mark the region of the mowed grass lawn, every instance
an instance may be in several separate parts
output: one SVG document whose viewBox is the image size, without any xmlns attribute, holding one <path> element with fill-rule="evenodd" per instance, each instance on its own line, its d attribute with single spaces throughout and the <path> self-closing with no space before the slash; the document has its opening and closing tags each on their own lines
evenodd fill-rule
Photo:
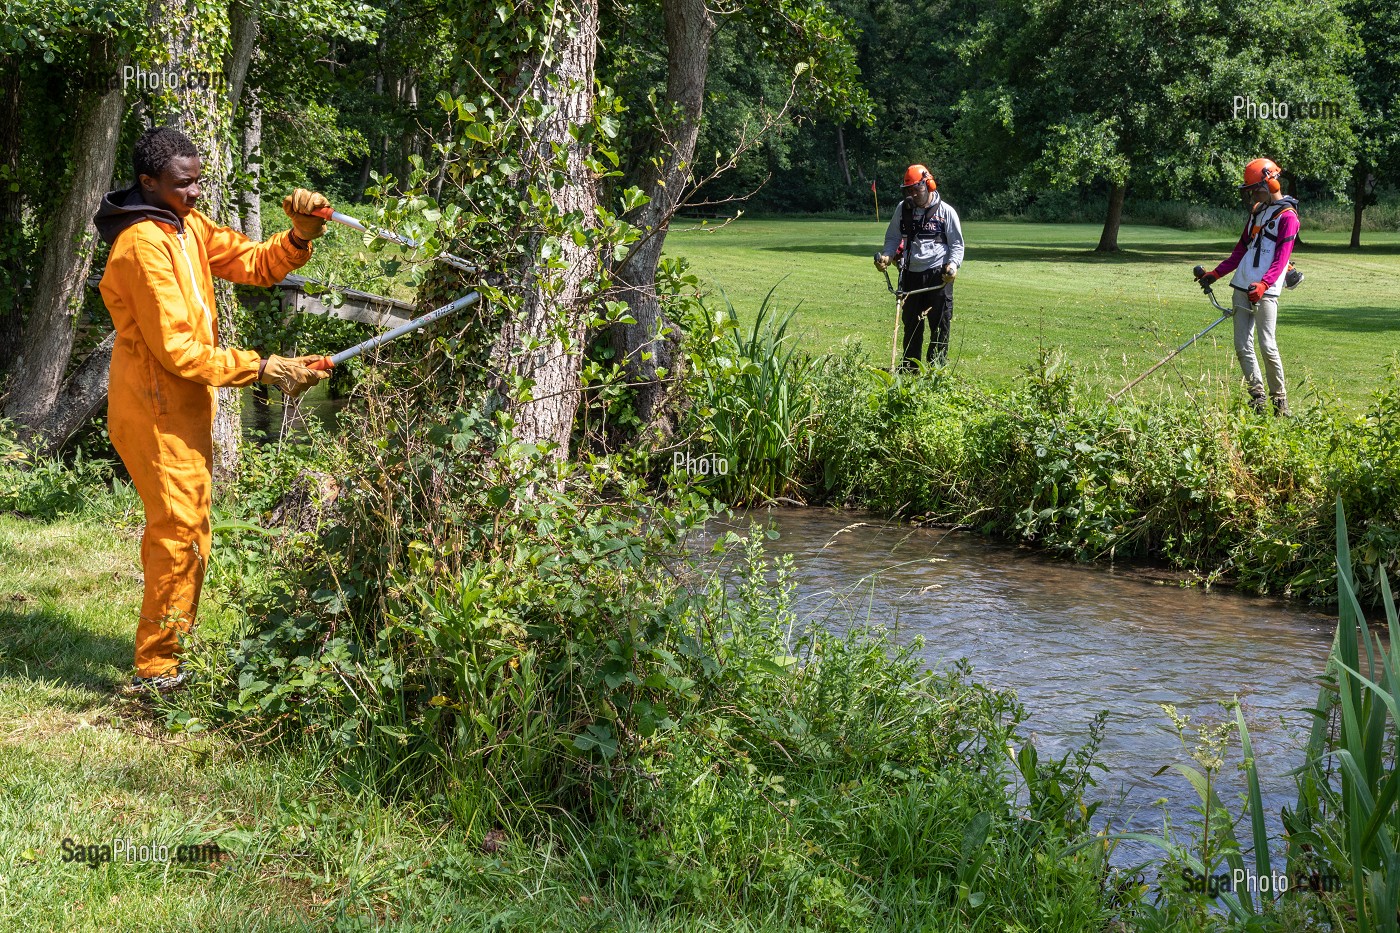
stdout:
<svg viewBox="0 0 1400 933">
<path fill-rule="evenodd" d="M 1062 347 L 1087 383 L 1108 392 L 1117 390 L 1219 316 L 1193 281 L 1190 269 L 1198 263 L 1211 267 L 1230 253 L 1236 232 L 1189 232 L 1167 227 L 1125 226 L 1120 233 L 1120 254 L 1096 254 L 1099 225 L 964 222 L 967 256 L 957 281 L 950 361 L 960 374 L 996 384 L 1012 381 L 1043 347 Z M 873 363 L 888 365 L 894 321 L 894 300 L 871 260 L 882 242 L 886 224 L 869 221 L 743 218 L 717 230 L 676 225 L 667 239 L 667 254 L 686 258 L 710 288 L 727 296 L 743 321 L 750 321 L 771 287 L 781 310 L 796 309 L 792 327 L 806 350 L 823 354 L 858 339 Z M 1304 402 L 1312 390 L 1362 408 L 1396 352 L 1400 325 L 1400 232 L 1367 233 L 1362 251 L 1348 250 L 1346 232 L 1309 232 L 1304 208 L 1304 244 L 1294 256 L 1307 281 L 1280 299 L 1279 341 L 1292 401 Z M 1241 393 L 1232 340 L 1232 321 L 1225 322 L 1134 391 L 1146 395 L 1183 392 L 1186 388 Z M 1230 288 L 1221 283 L 1215 294 L 1228 307 Z"/>
</svg>

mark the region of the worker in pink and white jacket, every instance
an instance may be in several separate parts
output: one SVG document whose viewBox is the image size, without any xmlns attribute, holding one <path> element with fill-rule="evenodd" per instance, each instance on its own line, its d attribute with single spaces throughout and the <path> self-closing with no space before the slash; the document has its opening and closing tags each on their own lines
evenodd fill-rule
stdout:
<svg viewBox="0 0 1400 933">
<path fill-rule="evenodd" d="M 1276 162 L 1260 157 L 1247 164 L 1241 189 L 1251 209 L 1244 230 L 1231 255 L 1214 269 L 1197 278 L 1204 289 L 1233 270 L 1234 344 L 1254 410 L 1266 411 L 1266 392 L 1254 351 L 1254 335 L 1256 327 L 1268 382 L 1267 392 L 1277 416 L 1289 416 L 1283 368 L 1276 341 L 1277 303 L 1300 227 L 1296 199 L 1282 195 L 1278 178 L 1282 172 Z"/>
</svg>

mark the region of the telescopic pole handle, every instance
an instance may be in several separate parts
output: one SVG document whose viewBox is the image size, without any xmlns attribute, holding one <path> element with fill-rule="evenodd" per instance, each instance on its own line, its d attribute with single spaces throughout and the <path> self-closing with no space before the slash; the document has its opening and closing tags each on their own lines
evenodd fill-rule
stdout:
<svg viewBox="0 0 1400 933">
<path fill-rule="evenodd" d="M 338 365 L 400 337 L 418 330 L 436 321 L 459 311 L 479 301 L 481 296 L 479 292 L 473 292 L 425 315 L 333 355 L 329 358 L 327 368 Z"/>
</svg>

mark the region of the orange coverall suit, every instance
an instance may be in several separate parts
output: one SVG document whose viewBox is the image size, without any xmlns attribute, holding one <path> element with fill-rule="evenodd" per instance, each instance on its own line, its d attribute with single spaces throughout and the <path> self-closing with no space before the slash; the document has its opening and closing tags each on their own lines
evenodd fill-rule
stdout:
<svg viewBox="0 0 1400 933">
<path fill-rule="evenodd" d="M 99 287 L 117 332 L 111 363 L 108 421 L 111 440 L 127 468 L 144 505 L 147 522 L 141 548 L 145 588 L 135 642 L 136 674 L 150 678 L 176 669 L 179 633 L 190 631 L 195 618 L 211 541 L 210 523 L 212 432 L 217 386 L 243 386 L 257 381 L 261 356 L 252 350 L 219 348 L 212 275 L 238 283 L 269 287 L 309 260 L 312 250 L 295 248 L 285 231 L 259 244 L 228 228 L 217 226 L 196 209 L 184 219 L 183 228 L 147 217 L 118 231 Z M 108 195 L 134 204 L 128 191 Z"/>
</svg>

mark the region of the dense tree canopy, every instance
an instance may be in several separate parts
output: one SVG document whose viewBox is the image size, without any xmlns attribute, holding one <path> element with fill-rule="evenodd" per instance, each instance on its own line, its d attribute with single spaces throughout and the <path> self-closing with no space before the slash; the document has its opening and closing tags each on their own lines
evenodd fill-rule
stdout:
<svg viewBox="0 0 1400 933">
<path fill-rule="evenodd" d="M 234 86 L 219 105 L 230 109 L 202 144 L 217 151 L 218 212 L 258 233 L 261 198 L 300 185 L 326 190 L 336 200 L 375 200 L 382 219 L 455 242 L 469 236 L 491 270 L 513 278 L 578 246 L 593 270 L 575 284 L 599 366 L 638 387 L 641 421 L 650 425 L 664 408 L 674 328 L 656 299 L 655 282 L 662 241 L 677 210 L 864 211 L 874 182 L 888 204 L 906 163 L 925 162 L 968 216 L 1092 204 L 1108 207 L 1101 248 L 1113 249 L 1125 199 L 1231 202 L 1240 166 L 1263 153 L 1283 163 L 1289 185 L 1354 202 L 1357 217 L 1386 187 L 1400 153 L 1396 127 L 1400 65 L 1394 5 L 1366 0 L 1194 0 L 1158 5 L 1112 0 L 947 0 L 925 8 L 891 0 L 796 0 L 716 5 L 687 0 L 629 0 L 567 7 L 458 0 L 190 0 L 184 3 L 26 1 L 0 14 L 0 367 L 0 378 L 22 362 L 43 264 L 69 284 L 88 267 L 45 247 L 59 216 L 79 209 L 96 174 L 123 184 L 130 144 L 145 122 L 180 112 L 157 92 L 121 83 L 118 65 L 153 66 L 170 57 L 169 23 L 211 24 L 210 65 Z M 570 100 L 575 92 L 586 118 L 555 143 L 574 153 L 585 200 L 550 233 L 539 206 L 571 202 L 555 175 L 533 175 L 513 134 L 545 131 L 549 112 L 530 118 L 523 100 Z M 541 71 L 559 66 L 556 44 L 596 28 L 580 90 L 539 85 Z M 103 138 L 99 95 L 116 87 L 125 95 L 114 152 L 80 151 L 51 141 Z M 88 300 L 94 334 L 58 344 L 59 368 L 96 341 L 102 312 Z M 419 293 L 425 302 L 460 289 L 462 283 L 443 273 Z M 42 311 L 51 334 L 79 296 Z M 242 321 L 266 343 L 278 329 Z"/>
</svg>

